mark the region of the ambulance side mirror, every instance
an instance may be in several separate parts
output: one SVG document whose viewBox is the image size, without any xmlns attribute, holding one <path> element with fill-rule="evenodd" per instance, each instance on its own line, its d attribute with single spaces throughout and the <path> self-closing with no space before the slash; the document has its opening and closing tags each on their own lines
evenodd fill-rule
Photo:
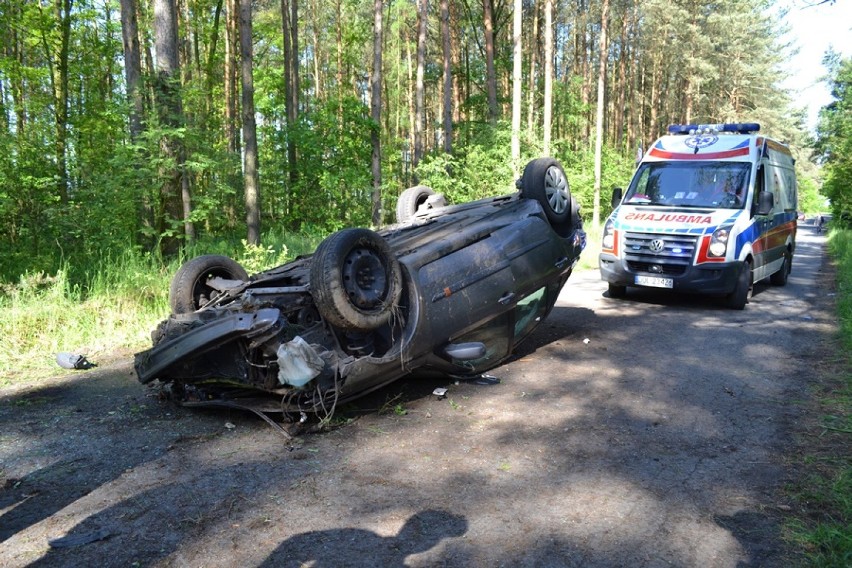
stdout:
<svg viewBox="0 0 852 568">
<path fill-rule="evenodd" d="M 613 209 L 618 206 L 621 202 L 623 195 L 623 189 L 619 187 L 614 187 L 612 196 L 611 201 L 611 205 Z"/>
<path fill-rule="evenodd" d="M 756 212 L 757 215 L 765 216 L 770 214 L 774 207 L 774 194 L 767 191 L 763 191 L 758 194 L 758 200 Z"/>
</svg>

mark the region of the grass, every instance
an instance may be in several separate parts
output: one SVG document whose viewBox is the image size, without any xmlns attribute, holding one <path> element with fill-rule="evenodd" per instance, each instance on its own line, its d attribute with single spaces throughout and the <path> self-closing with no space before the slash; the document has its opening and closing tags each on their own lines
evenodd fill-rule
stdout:
<svg viewBox="0 0 852 568">
<path fill-rule="evenodd" d="M 803 459 L 804 465 L 811 474 L 795 493 L 800 513 L 786 524 L 792 539 L 804 550 L 807 566 L 827 568 L 852 566 L 852 455 L 849 450 L 852 444 L 852 359 L 847 354 L 852 346 L 852 231 L 832 230 L 829 236 L 829 251 L 837 267 L 837 310 L 840 322 L 840 341 L 844 348 L 841 354 L 841 371 L 835 382 L 820 393 L 819 404 L 823 412 L 820 422 L 822 430 L 818 442 Z"/>
<path fill-rule="evenodd" d="M 587 244 L 580 257 L 576 270 L 589 270 L 598 268 L 598 257 L 600 250 L 600 239 L 601 227 L 594 227 L 592 223 L 588 222 L 585 227 L 587 238 Z"/>
<path fill-rule="evenodd" d="M 56 275 L 26 274 L 14 285 L 6 286 L 0 298 L 0 333 L 5 339 L 0 345 L 0 386 L 32 381 L 37 377 L 58 371 L 54 358 L 58 352 L 68 351 L 85 355 L 94 363 L 102 355 L 143 346 L 157 320 L 167 313 L 168 275 L 140 257 L 135 258 L 128 254 L 118 258 L 104 259 L 103 269 L 92 273 L 83 284 L 74 284 L 69 281 L 67 270 L 60 270 Z"/>
<path fill-rule="evenodd" d="M 160 320 L 168 316 L 168 291 L 170 279 L 182 262 L 199 254 L 225 254 L 238 260 L 250 274 L 281 263 L 315 248 L 320 238 L 280 233 L 267 236 L 265 241 L 275 243 L 261 248 L 244 243 L 238 246 L 216 243 L 200 246 L 165 264 L 154 256 L 134 251 L 117 254 L 105 254 L 97 264 L 74 283 L 69 276 L 70 266 L 53 274 L 23 274 L 16 283 L 0 284 L 0 334 L 4 339 L 0 344 L 0 387 L 35 382 L 40 378 L 63 372 L 56 364 L 55 357 L 58 352 L 70 352 L 84 355 L 94 363 L 117 352 L 121 354 L 144 349 L 150 345 L 150 332 Z"/>
</svg>

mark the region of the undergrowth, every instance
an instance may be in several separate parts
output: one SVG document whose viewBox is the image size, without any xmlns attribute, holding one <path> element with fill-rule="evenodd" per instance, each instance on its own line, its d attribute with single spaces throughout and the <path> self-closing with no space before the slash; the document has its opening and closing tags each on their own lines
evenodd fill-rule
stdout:
<svg viewBox="0 0 852 568">
<path fill-rule="evenodd" d="M 840 340 L 845 348 L 842 357 L 841 371 L 834 385 L 820 394 L 820 404 L 823 414 L 821 418 L 821 437 L 828 449 L 815 449 L 804 459 L 812 473 L 803 483 L 796 496 L 803 514 L 787 523 L 793 538 L 804 549 L 808 566 L 830 568 L 852 567 L 852 456 L 848 450 L 852 445 L 852 359 L 847 355 L 852 347 L 852 231 L 833 230 L 829 237 L 829 251 L 837 267 L 837 309 L 840 322 Z"/>
<path fill-rule="evenodd" d="M 243 241 L 238 247 L 221 243 L 210 243 L 185 250 L 178 258 L 165 262 L 155 255 L 134 251 L 102 255 L 101 260 L 85 270 L 66 265 L 54 274 L 25 273 L 16 282 L 0 284 L 0 387 L 29 382 L 61 371 L 55 362 L 57 353 L 70 352 L 83 355 L 96 364 L 100 358 L 147 348 L 150 343 L 150 331 L 168 315 L 168 291 L 170 279 L 182 262 L 201 254 L 224 254 L 236 259 L 251 274 L 285 262 L 297 255 L 313 251 L 320 237 L 286 234 L 266 235 L 272 245 L 254 246 Z"/>
</svg>

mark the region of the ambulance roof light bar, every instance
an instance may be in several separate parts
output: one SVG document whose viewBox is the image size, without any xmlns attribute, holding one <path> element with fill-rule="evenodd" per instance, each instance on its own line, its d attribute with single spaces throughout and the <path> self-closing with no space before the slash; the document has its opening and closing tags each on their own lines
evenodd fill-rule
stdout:
<svg viewBox="0 0 852 568">
<path fill-rule="evenodd" d="M 668 127 L 668 133 L 673 134 L 689 135 L 702 134 L 718 133 L 720 132 L 742 134 L 751 134 L 760 131 L 760 125 L 756 123 L 728 123 L 726 124 L 673 124 Z"/>
</svg>

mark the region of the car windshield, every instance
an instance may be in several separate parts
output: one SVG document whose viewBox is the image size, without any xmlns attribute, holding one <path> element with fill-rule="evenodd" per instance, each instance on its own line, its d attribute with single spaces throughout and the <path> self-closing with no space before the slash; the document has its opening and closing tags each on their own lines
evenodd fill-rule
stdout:
<svg viewBox="0 0 852 568">
<path fill-rule="evenodd" d="M 719 162 L 692 161 L 688 162 L 654 162 L 642 164 L 636 174 L 622 202 L 632 205 L 662 205 L 686 207 L 719 208 L 739 209 L 744 207 L 749 178 L 750 164 L 745 162 Z"/>
</svg>

